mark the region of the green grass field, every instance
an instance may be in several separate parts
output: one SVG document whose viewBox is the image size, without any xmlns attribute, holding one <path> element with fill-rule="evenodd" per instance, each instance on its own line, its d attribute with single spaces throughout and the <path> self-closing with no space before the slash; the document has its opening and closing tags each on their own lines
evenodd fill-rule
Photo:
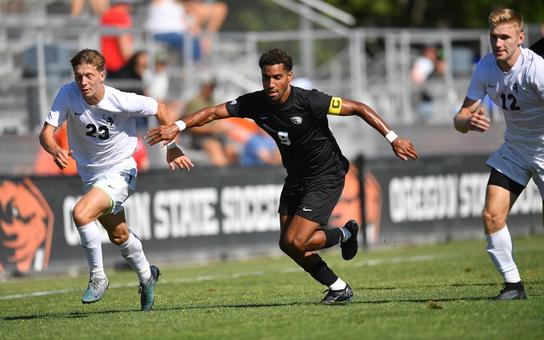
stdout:
<svg viewBox="0 0 544 340">
<path fill-rule="evenodd" d="M 485 241 L 455 242 L 441 245 L 413 247 L 390 247 L 386 249 L 360 253 L 350 262 L 342 261 L 338 250 L 326 252 L 323 256 L 332 268 L 353 287 L 356 296 L 352 303 L 339 306 L 325 306 L 319 304 L 324 289 L 285 257 L 185 266 L 162 265 L 154 310 L 149 313 L 140 313 L 136 277 L 132 272 L 109 272 L 110 288 L 101 302 L 84 306 L 80 301 L 87 280 L 86 276 L 71 277 L 64 276 L 11 279 L 0 284 L 0 339 L 52 338 L 56 339 L 107 338 L 245 339 L 388 339 L 392 338 L 421 339 L 544 339 L 544 236 L 532 236 L 515 240 L 517 261 L 529 297 L 526 301 L 499 302 L 489 300 L 501 290 L 501 280 L 484 250 Z"/>
</svg>

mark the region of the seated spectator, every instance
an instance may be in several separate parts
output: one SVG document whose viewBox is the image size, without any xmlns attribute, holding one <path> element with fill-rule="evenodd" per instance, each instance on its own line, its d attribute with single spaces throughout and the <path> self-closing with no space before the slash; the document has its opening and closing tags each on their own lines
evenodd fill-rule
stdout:
<svg viewBox="0 0 544 340">
<path fill-rule="evenodd" d="M 192 43 L 192 56 L 193 60 L 197 61 L 201 60 L 202 56 L 210 53 L 213 39 L 213 34 L 217 32 L 223 23 L 228 11 L 226 6 L 223 2 L 215 3 L 204 3 L 200 1 L 158 0 L 152 0 L 148 9 L 148 17 L 145 25 L 147 29 L 153 36 L 155 40 L 164 43 L 170 48 L 184 53 L 185 43 L 188 38 Z"/>
<path fill-rule="evenodd" d="M 169 48 L 183 53 L 186 38 L 192 38 L 192 56 L 194 60 L 200 60 L 201 54 L 199 38 L 192 36 L 197 33 L 194 29 L 194 22 L 185 9 L 181 2 L 176 0 L 152 0 L 148 8 L 148 13 L 147 20 L 145 24 L 146 29 L 151 33 L 156 41 L 163 43 Z"/>
<path fill-rule="evenodd" d="M 132 34 L 127 32 L 113 35 L 105 35 L 101 37 L 101 51 L 106 61 L 106 70 L 110 77 L 115 77 L 115 73 L 119 71 L 128 61 L 133 54 L 134 51 Z M 102 27 L 111 28 L 116 28 L 125 29 L 132 28 L 131 5 L 124 1 L 115 1 L 111 7 L 103 14 L 100 20 Z"/>
<path fill-rule="evenodd" d="M 162 102 L 166 101 L 168 97 L 170 83 L 167 70 L 168 66 L 168 55 L 166 52 L 158 50 L 154 56 L 154 69 L 147 68 L 143 74 L 144 88 L 146 95 Z"/>
<path fill-rule="evenodd" d="M 153 98 L 160 102 L 164 103 L 167 107 L 168 111 L 172 116 L 173 120 L 177 118 L 181 109 L 182 105 L 180 100 L 170 98 L 169 94 L 170 90 L 170 79 L 168 69 L 169 56 L 165 51 L 157 50 L 154 55 L 154 69 L 148 68 L 144 71 L 143 77 L 144 89 L 144 94 Z"/>
<path fill-rule="evenodd" d="M 196 21 L 195 27 L 196 33 L 203 33 L 201 44 L 202 49 L 204 54 L 208 54 L 211 53 L 212 47 L 213 35 L 221 28 L 228 13 L 228 8 L 226 3 L 222 2 L 194 0 L 184 0 L 183 4 L 186 10 Z"/>
<path fill-rule="evenodd" d="M 144 95 L 143 77 L 148 68 L 149 63 L 147 51 L 139 50 L 134 53 L 123 67 L 113 74 L 109 74 L 106 76 L 110 79 L 131 80 L 135 82 L 130 82 L 117 86 L 120 90 L 127 92 L 133 92 L 140 95 Z"/>
<path fill-rule="evenodd" d="M 423 50 L 420 56 L 415 61 L 411 69 L 410 74 L 414 89 L 416 90 L 415 96 L 416 110 L 419 115 L 419 119 L 426 122 L 430 117 L 432 113 L 432 103 L 433 99 L 430 90 L 424 85 L 434 71 L 438 56 L 436 47 L 432 46 L 426 46 Z"/>
<path fill-rule="evenodd" d="M 230 143 L 226 134 L 230 125 L 223 121 L 218 120 L 203 126 L 190 129 L 192 141 L 192 147 L 196 149 L 201 149 L 205 151 L 210 158 L 210 162 L 215 166 L 222 167 L 234 164 L 237 160 L 237 154 L 236 147 Z M 199 94 L 193 99 L 188 102 L 184 111 L 188 114 L 198 110 L 204 107 L 212 106 L 216 104 L 213 99 L 213 94 L 215 87 L 215 81 L 211 80 L 206 80 L 201 86 Z"/>
<path fill-rule="evenodd" d="M 240 156 L 240 164 L 244 166 L 277 166 L 282 164 L 281 156 L 275 141 L 266 133 L 260 128 L 258 132 L 253 135 L 246 144 Z"/>
<path fill-rule="evenodd" d="M 91 8 L 91 13 L 96 16 L 100 16 L 109 9 L 110 4 L 110 0 L 89 0 L 88 2 Z M 71 16 L 75 18 L 80 16 L 84 8 L 87 1 L 83 0 L 71 0 Z"/>
</svg>

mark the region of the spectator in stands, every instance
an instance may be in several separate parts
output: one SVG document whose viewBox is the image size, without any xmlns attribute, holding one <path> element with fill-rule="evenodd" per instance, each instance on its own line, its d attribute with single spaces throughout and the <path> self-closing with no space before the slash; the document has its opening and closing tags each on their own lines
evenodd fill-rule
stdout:
<svg viewBox="0 0 544 340">
<path fill-rule="evenodd" d="M 107 11 L 110 5 L 110 0 L 89 0 L 88 2 L 91 8 L 91 13 L 96 16 L 100 16 Z M 71 0 L 71 17 L 79 17 L 81 14 L 85 6 L 86 0 Z"/>
<path fill-rule="evenodd" d="M 186 0 L 182 2 L 189 14 L 196 20 L 195 30 L 196 34 L 202 32 L 201 47 L 205 55 L 211 53 L 214 36 L 213 35 L 221 28 L 228 13 L 228 6 L 223 2 L 195 0 Z"/>
<path fill-rule="evenodd" d="M 287 175 L 279 201 L 280 249 L 317 281 L 328 287 L 328 292 L 322 300 L 322 304 L 335 304 L 352 300 L 353 294 L 351 287 L 334 273 L 316 251 L 340 244 L 344 260 L 351 260 L 358 251 L 357 236 L 359 228 L 356 221 L 350 221 L 340 228 L 325 227 L 344 187 L 344 179 L 349 166 L 329 128 L 327 115 L 346 116 L 357 116 L 376 130 L 390 143 L 393 153 L 402 160 L 417 159 L 416 150 L 410 141 L 396 135 L 373 109 L 362 103 L 348 99 L 329 95 L 315 90 L 307 90 L 291 86 L 293 59 L 283 50 L 273 49 L 264 53 L 259 60 L 263 90 L 245 94 L 233 100 L 214 106 L 205 107 L 170 125 L 162 125 L 149 131 L 146 137 L 150 145 L 174 140 L 181 131 L 231 117 L 244 117 L 252 119 L 274 139 L 280 150 Z"/>
<path fill-rule="evenodd" d="M 183 54 L 186 40 L 192 42 L 192 56 L 194 60 L 200 60 L 201 54 L 199 38 L 193 35 L 197 33 L 195 29 L 194 22 L 187 12 L 185 8 L 180 1 L 174 0 L 152 0 L 148 8 L 148 14 L 145 26 L 148 31 L 152 34 L 155 40 L 164 44 L 170 49 L 178 51 Z"/>
<path fill-rule="evenodd" d="M 423 121 L 428 120 L 432 113 L 432 102 L 433 98 L 431 93 L 428 88 L 424 87 L 426 82 L 434 71 L 437 60 L 437 49 L 433 46 L 426 46 L 423 50 L 421 55 L 417 58 L 412 66 L 410 74 L 414 88 L 416 91 L 416 96 L 415 100 L 417 113 L 421 116 L 418 117 Z"/>
<path fill-rule="evenodd" d="M 234 164 L 237 160 L 237 151 L 233 144 L 229 142 L 227 135 L 227 130 L 230 125 L 224 121 L 216 121 L 205 126 L 197 127 L 191 130 L 192 146 L 195 149 L 201 149 L 205 151 L 209 157 L 212 165 L 222 167 Z M 214 79 L 205 79 L 202 83 L 200 89 L 199 94 L 188 102 L 184 110 L 186 114 L 192 113 L 204 107 L 210 106 L 215 104 L 213 97 L 216 84 Z"/>
<path fill-rule="evenodd" d="M 116 87 L 127 92 L 133 92 L 140 95 L 144 95 L 144 89 L 143 78 L 145 73 L 148 69 L 149 61 L 147 51 L 143 50 L 138 50 L 132 55 L 124 66 L 116 72 L 106 75 L 110 79 L 118 79 L 124 81 L 124 84 Z"/>
<path fill-rule="evenodd" d="M 258 129 L 256 133 L 246 143 L 240 156 L 240 164 L 244 166 L 276 166 L 281 165 L 281 155 L 273 139 L 261 129 Z"/>
<path fill-rule="evenodd" d="M 161 50 L 157 50 L 154 55 L 154 69 L 148 68 L 143 72 L 144 90 L 147 95 L 159 101 L 164 102 L 168 99 L 169 90 L 170 84 L 168 72 L 168 62 L 169 60 L 167 52 Z"/>
<path fill-rule="evenodd" d="M 134 53 L 134 46 L 133 37 L 131 33 L 124 32 L 113 35 L 103 35 L 101 38 L 101 50 L 106 60 L 106 71 L 110 77 L 115 77 L 115 73 L 119 71 L 128 61 Z M 132 7 L 127 1 L 115 1 L 111 7 L 103 14 L 100 20 L 102 27 L 108 28 L 131 29 L 133 24 L 131 15 Z"/>
<path fill-rule="evenodd" d="M 170 115 L 175 119 L 179 116 L 182 108 L 182 101 L 176 98 L 172 98 L 170 95 L 170 77 L 168 68 L 169 62 L 169 56 L 167 52 L 159 48 L 154 55 L 154 68 L 147 68 L 143 74 L 144 90 L 145 95 L 149 96 L 166 105 L 167 108 Z"/>
<path fill-rule="evenodd" d="M 145 25 L 147 30 L 153 34 L 155 40 L 164 43 L 170 48 L 179 51 L 183 53 L 186 41 L 192 41 L 192 54 L 193 60 L 197 61 L 201 60 L 203 53 L 208 54 L 211 50 L 211 42 L 213 38 L 213 34 L 219 30 L 227 14 L 227 6 L 223 3 L 205 3 L 189 1 L 171 0 L 152 0 L 148 9 L 148 17 Z"/>
</svg>

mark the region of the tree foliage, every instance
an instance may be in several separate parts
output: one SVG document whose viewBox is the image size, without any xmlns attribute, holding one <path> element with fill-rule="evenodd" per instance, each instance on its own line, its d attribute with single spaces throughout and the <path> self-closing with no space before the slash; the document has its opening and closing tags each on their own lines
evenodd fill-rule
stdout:
<svg viewBox="0 0 544 340">
<path fill-rule="evenodd" d="M 544 0 L 461 0 L 455 1 L 447 0 L 327 0 L 325 1 L 353 15 L 357 21 L 356 27 L 382 27 L 439 28 L 487 28 L 487 15 L 495 8 L 506 7 L 515 9 L 523 15 L 527 23 L 544 23 Z M 230 11 L 224 29 L 230 31 L 241 31 L 286 30 L 297 29 L 299 24 L 298 16 L 294 13 L 270 0 L 228 0 Z"/>
</svg>

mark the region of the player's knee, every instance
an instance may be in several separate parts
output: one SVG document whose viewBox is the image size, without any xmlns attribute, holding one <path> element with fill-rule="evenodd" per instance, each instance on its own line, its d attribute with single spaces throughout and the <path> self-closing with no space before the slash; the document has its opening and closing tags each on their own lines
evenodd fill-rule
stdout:
<svg viewBox="0 0 544 340">
<path fill-rule="evenodd" d="M 92 222 L 93 220 L 89 213 L 88 212 L 83 205 L 78 204 L 77 203 L 72 212 L 72 216 L 75 223 L 77 227 L 80 227 L 88 224 Z"/>
<path fill-rule="evenodd" d="M 493 232 L 501 228 L 505 225 L 506 221 L 506 216 L 503 214 L 498 213 L 490 209 L 486 208 L 483 209 L 481 216 L 483 221 L 487 232 Z"/>
<path fill-rule="evenodd" d="M 289 254 L 290 249 L 289 248 L 287 244 L 284 240 L 285 239 L 280 239 L 278 243 L 281 251 L 286 254 Z"/>
<path fill-rule="evenodd" d="M 119 245 L 127 241 L 128 239 L 128 232 L 126 232 L 123 230 L 115 230 L 117 231 L 108 232 L 108 235 L 111 242 L 117 245 Z"/>
<path fill-rule="evenodd" d="M 288 250 L 292 252 L 293 251 L 301 253 L 305 252 L 306 244 L 305 240 L 304 240 L 299 237 L 295 235 L 296 236 L 286 236 L 284 239 L 284 245 Z"/>
</svg>

